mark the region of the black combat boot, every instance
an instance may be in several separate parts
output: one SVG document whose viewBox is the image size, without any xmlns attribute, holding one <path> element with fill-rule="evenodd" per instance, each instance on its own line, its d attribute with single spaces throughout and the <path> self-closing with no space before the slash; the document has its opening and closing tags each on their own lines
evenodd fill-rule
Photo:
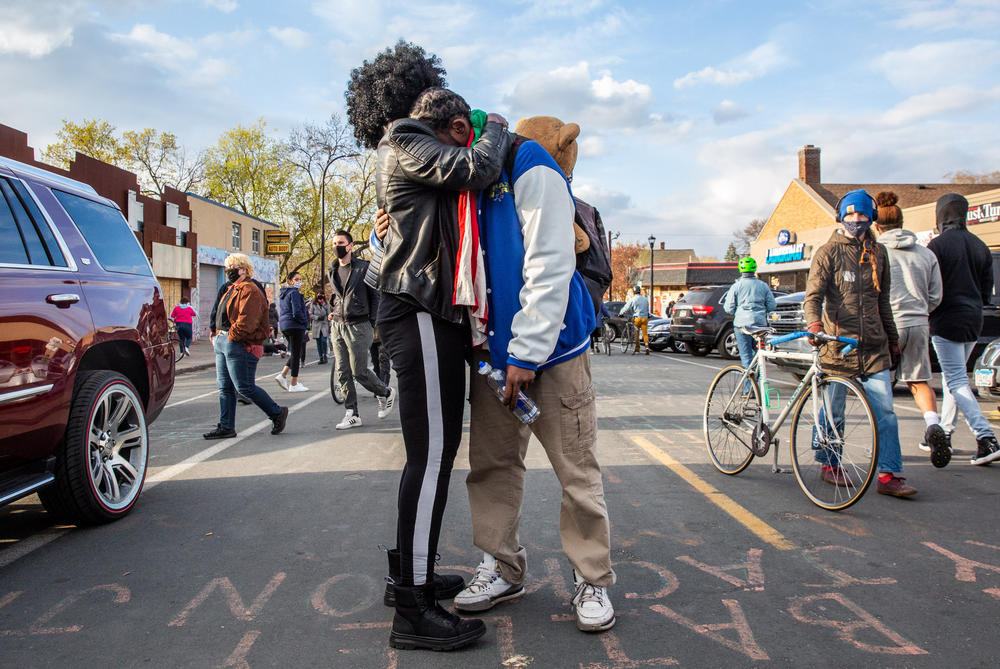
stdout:
<svg viewBox="0 0 1000 669">
<path fill-rule="evenodd" d="M 435 573 L 433 577 L 433 583 L 435 587 L 435 600 L 451 599 L 465 588 L 465 580 L 459 575 L 443 575 Z M 388 557 L 389 575 L 386 579 L 386 586 L 383 600 L 385 605 L 391 607 L 395 606 L 394 585 L 400 582 L 400 554 L 398 549 L 391 549 L 387 551 Z"/>
<path fill-rule="evenodd" d="M 417 586 L 394 585 L 396 603 L 389 643 L 392 648 L 410 650 L 419 648 L 443 651 L 457 649 L 470 643 L 484 635 L 486 628 L 483 620 L 460 618 L 438 605 L 434 598 L 435 587 L 433 582 Z"/>
</svg>

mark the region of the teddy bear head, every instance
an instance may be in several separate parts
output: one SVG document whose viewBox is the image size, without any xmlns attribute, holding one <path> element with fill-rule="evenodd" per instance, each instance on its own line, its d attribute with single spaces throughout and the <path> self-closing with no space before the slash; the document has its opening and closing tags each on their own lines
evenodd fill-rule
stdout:
<svg viewBox="0 0 1000 669">
<path fill-rule="evenodd" d="M 520 120 L 515 127 L 515 133 L 537 142 L 546 149 L 563 171 L 566 176 L 571 176 L 577 159 L 578 149 L 577 138 L 580 133 L 580 127 L 575 123 L 565 124 L 557 118 L 549 116 L 535 116 Z"/>
</svg>

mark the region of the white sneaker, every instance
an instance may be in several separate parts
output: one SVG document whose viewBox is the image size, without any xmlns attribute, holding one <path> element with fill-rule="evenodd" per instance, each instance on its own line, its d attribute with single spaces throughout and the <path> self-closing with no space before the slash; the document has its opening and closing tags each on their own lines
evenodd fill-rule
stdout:
<svg viewBox="0 0 1000 669">
<path fill-rule="evenodd" d="M 289 384 L 287 378 L 283 376 L 280 373 L 274 377 L 279 386 L 283 389 L 287 391 L 289 390 Z"/>
<path fill-rule="evenodd" d="M 309 389 L 301 383 L 296 383 L 298 384 L 291 385 L 286 389 L 290 392 L 307 392 Z"/>
<path fill-rule="evenodd" d="M 578 630 L 590 632 L 608 630 L 615 625 L 616 620 L 613 607 L 608 597 L 606 588 L 594 585 L 581 580 L 578 574 L 574 571 L 574 580 L 576 587 L 576 591 L 572 601 L 575 608 Z"/>
<path fill-rule="evenodd" d="M 356 415 L 353 410 L 347 410 L 343 420 L 335 426 L 339 431 L 362 426 L 362 421 L 360 416 Z"/>
<path fill-rule="evenodd" d="M 505 581 L 500 574 L 495 557 L 484 552 L 483 561 L 477 566 L 474 576 L 467 586 L 454 599 L 455 609 L 467 611 L 482 611 L 490 609 L 498 603 L 518 599 L 524 595 L 524 589 L 522 585 L 513 585 Z"/>
<path fill-rule="evenodd" d="M 378 397 L 379 405 L 378 417 L 382 419 L 386 418 L 392 411 L 397 397 L 397 390 L 393 387 L 389 388 L 390 393 L 386 398 Z"/>
</svg>

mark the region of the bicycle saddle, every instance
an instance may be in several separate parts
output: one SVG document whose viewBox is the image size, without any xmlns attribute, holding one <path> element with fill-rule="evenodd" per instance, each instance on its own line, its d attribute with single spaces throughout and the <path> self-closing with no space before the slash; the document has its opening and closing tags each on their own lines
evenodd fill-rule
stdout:
<svg viewBox="0 0 1000 669">
<path fill-rule="evenodd" d="M 742 332 L 748 335 L 759 337 L 776 333 L 774 328 L 767 326 L 743 326 L 741 328 Z"/>
</svg>

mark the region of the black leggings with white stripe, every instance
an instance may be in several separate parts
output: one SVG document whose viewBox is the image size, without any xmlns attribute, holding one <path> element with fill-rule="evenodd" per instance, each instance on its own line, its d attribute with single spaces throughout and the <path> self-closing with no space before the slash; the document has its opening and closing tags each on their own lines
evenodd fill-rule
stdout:
<svg viewBox="0 0 1000 669">
<path fill-rule="evenodd" d="M 380 338 L 389 352 L 398 383 L 398 407 L 407 459 L 400 482 L 398 501 L 397 539 L 401 560 L 401 585 L 421 585 L 428 581 L 433 573 L 442 517 L 444 512 L 453 463 L 461 440 L 467 372 L 466 351 L 469 344 L 469 328 L 438 319 L 425 312 L 416 312 L 399 319 L 379 323 Z"/>
</svg>

